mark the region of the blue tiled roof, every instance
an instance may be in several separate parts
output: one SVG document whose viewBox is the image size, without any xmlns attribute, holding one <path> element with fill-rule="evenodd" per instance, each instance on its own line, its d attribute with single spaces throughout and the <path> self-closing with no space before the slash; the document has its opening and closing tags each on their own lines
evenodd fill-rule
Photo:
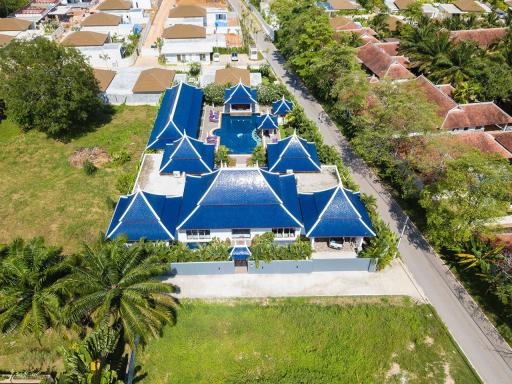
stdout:
<svg viewBox="0 0 512 384">
<path fill-rule="evenodd" d="M 180 84 L 171 88 L 166 90 L 151 133 L 148 141 L 147 148 L 152 149 L 164 149 L 166 144 L 169 144 L 181 138 L 185 133 L 189 136 L 196 138 L 199 130 L 201 110 L 203 99 L 203 90 L 184 83 Z"/>
<path fill-rule="evenodd" d="M 160 168 L 160 173 L 169 174 L 176 171 L 188 173 L 207 173 L 212 171 L 214 167 L 214 159 L 215 145 L 211 144 L 207 144 L 195 139 L 185 136 L 171 144 L 167 144 L 164 151 Z"/>
<path fill-rule="evenodd" d="M 175 197 L 160 195 L 140 191 L 134 194 L 121 197 L 114 212 L 112 220 L 106 233 L 107 238 L 112 239 L 117 237 L 122 234 L 126 235 L 129 241 L 136 241 L 142 238 L 149 240 L 174 240 L 176 224 L 179 214 L 181 203 L 181 197 Z"/>
<path fill-rule="evenodd" d="M 298 202 L 296 184 L 293 174 L 284 176 L 267 172 L 257 168 L 223 168 L 212 173 L 201 176 L 187 176 L 185 184 L 182 207 L 178 229 L 216 229 L 301 227 L 300 216 L 300 208 Z"/>
<path fill-rule="evenodd" d="M 269 171 L 274 172 L 285 172 L 288 170 L 292 170 L 296 172 L 317 172 L 321 170 L 315 143 L 307 142 L 307 141 L 294 134 L 276 143 L 267 145 L 267 160 Z"/>
<path fill-rule="evenodd" d="M 307 237 L 342 237 L 365 236 L 375 236 L 372 226 L 371 221 L 358 193 L 345 189 L 341 185 L 331 189 L 319 192 L 304 194 L 299 194 L 300 205 L 304 224 Z"/>
<path fill-rule="evenodd" d="M 290 101 L 285 99 L 283 95 L 283 98 L 279 100 L 272 103 L 272 114 L 281 116 L 285 115 L 293 109 L 293 102 Z"/>
<path fill-rule="evenodd" d="M 247 260 L 251 255 L 252 254 L 250 250 L 247 246 L 236 246 L 231 249 L 230 254 L 230 258 L 235 261 L 236 260 Z"/>
<path fill-rule="evenodd" d="M 257 91 L 239 82 L 238 84 L 232 87 L 225 90 L 224 97 L 224 104 L 255 104 L 257 101 Z"/>
<path fill-rule="evenodd" d="M 268 114 L 261 115 L 257 117 L 257 124 L 258 124 L 257 128 L 260 129 L 277 129 L 278 127 L 278 122 L 277 117 L 271 115 L 267 113 Z"/>
</svg>

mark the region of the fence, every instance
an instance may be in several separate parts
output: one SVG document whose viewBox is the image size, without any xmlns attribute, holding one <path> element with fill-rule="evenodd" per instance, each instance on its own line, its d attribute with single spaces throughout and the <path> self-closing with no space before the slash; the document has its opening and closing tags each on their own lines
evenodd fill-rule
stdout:
<svg viewBox="0 0 512 384">
<path fill-rule="evenodd" d="M 110 104 L 115 105 L 119 105 L 123 104 L 130 105 L 158 105 L 159 99 L 160 101 L 161 94 L 131 94 L 127 95 L 109 94 L 105 94 L 106 99 Z"/>
<path fill-rule="evenodd" d="M 234 265 L 233 261 L 226 261 L 224 262 L 180 262 L 171 264 L 171 275 L 213 275 L 232 274 L 235 272 Z"/>
</svg>

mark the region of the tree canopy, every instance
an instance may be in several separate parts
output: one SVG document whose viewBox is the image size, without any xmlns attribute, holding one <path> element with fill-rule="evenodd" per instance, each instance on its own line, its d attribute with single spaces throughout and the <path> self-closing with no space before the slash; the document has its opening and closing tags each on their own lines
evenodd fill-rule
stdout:
<svg viewBox="0 0 512 384">
<path fill-rule="evenodd" d="M 67 48 L 45 38 L 37 38 L 32 40 L 15 40 L 0 50 L 0 99 L 5 100 L 7 115 L 25 131 L 35 129 L 46 133 L 51 136 L 62 136 L 73 135 L 81 131 L 101 109 L 102 103 L 98 97 L 99 89 L 91 67 L 87 63 L 84 57 L 74 48 Z"/>
</svg>

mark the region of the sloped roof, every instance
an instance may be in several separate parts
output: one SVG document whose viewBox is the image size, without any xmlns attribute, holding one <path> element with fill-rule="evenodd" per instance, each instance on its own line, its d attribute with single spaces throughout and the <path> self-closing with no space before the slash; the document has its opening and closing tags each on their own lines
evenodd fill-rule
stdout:
<svg viewBox="0 0 512 384">
<path fill-rule="evenodd" d="M 196 5 L 179 5 L 170 9 L 168 16 L 170 18 L 177 18 L 198 17 L 206 17 L 206 9 L 200 6 Z"/>
<path fill-rule="evenodd" d="M 416 2 L 416 0 L 394 0 L 394 3 L 399 10 L 406 10 L 408 7 Z"/>
<path fill-rule="evenodd" d="M 278 127 L 278 121 L 276 116 L 273 116 L 268 113 L 266 113 L 266 114 L 258 116 L 257 119 L 257 129 L 277 129 Z"/>
<path fill-rule="evenodd" d="M 383 50 L 389 55 L 392 56 L 398 56 L 399 41 L 393 41 L 389 42 L 381 42 L 374 44 Z"/>
<path fill-rule="evenodd" d="M 177 24 L 167 28 L 163 31 L 162 36 L 165 39 L 181 39 L 202 38 L 206 38 L 206 30 L 204 27 L 190 24 Z"/>
<path fill-rule="evenodd" d="M 497 142 L 508 151 L 512 154 L 512 131 L 507 131 L 509 132 L 493 132 L 491 133 L 494 137 Z"/>
<path fill-rule="evenodd" d="M 200 89 L 185 83 L 180 84 L 166 90 L 147 144 L 147 149 L 164 149 L 166 145 L 174 142 L 182 137 L 184 133 L 191 137 L 197 137 L 199 128 L 203 97 L 203 91 Z"/>
<path fill-rule="evenodd" d="M 267 160 L 269 171 L 283 173 L 288 170 L 292 170 L 296 172 L 316 172 L 320 171 L 320 163 L 317 152 L 315 143 L 309 142 L 299 137 L 294 132 L 294 134 L 275 143 L 267 145 Z"/>
<path fill-rule="evenodd" d="M 121 197 L 118 202 L 108 229 L 106 233 L 106 238 L 113 239 L 123 234 L 127 236 L 129 241 L 136 241 L 142 238 L 149 240 L 174 240 L 176 222 L 178 218 L 181 202 L 181 197 L 177 197 L 158 195 L 141 191 L 139 191 L 133 194 Z"/>
<path fill-rule="evenodd" d="M 285 99 L 284 94 L 282 98 L 282 99 L 276 101 L 272 103 L 272 113 L 279 116 L 283 116 L 285 115 L 293 109 L 293 102 Z"/>
<path fill-rule="evenodd" d="M 132 89 L 133 93 L 160 93 L 164 91 L 171 86 L 175 75 L 175 71 L 166 69 L 158 68 L 150 68 L 141 72 L 135 84 Z"/>
<path fill-rule="evenodd" d="M 14 36 L 7 35 L 1 34 L 0 35 L 0 47 L 4 46 L 11 42 L 14 38 Z"/>
<path fill-rule="evenodd" d="M 443 118 L 446 116 L 451 109 L 457 106 L 457 103 L 448 96 L 440 89 L 428 80 L 425 76 L 421 75 L 414 80 L 416 84 L 423 92 L 428 101 L 435 103 L 438 107 L 438 115 Z"/>
<path fill-rule="evenodd" d="M 339 185 L 339 186 L 319 192 L 305 194 L 299 194 L 300 205 L 307 237 L 338 237 L 367 236 L 375 236 L 370 219 L 364 205 L 360 199 L 360 194 L 346 189 Z"/>
<path fill-rule="evenodd" d="M 108 34 L 86 31 L 76 31 L 78 32 L 73 32 L 64 38 L 64 39 L 61 43 L 62 45 L 70 47 L 93 46 L 102 46 L 107 42 L 108 38 Z"/>
<path fill-rule="evenodd" d="M 355 2 L 348 0 L 328 0 L 328 2 L 333 10 L 356 10 L 361 8 L 361 6 L 354 1 Z"/>
<path fill-rule="evenodd" d="M 111 70 L 98 69 L 94 68 L 93 71 L 95 77 L 99 84 L 100 91 L 105 92 L 109 86 L 116 74 L 116 72 Z"/>
<path fill-rule="evenodd" d="M 384 20 L 388 28 L 391 32 L 395 32 L 400 24 L 404 24 L 405 22 L 397 17 L 392 15 L 388 15 Z"/>
<path fill-rule="evenodd" d="M 245 85 L 250 86 L 250 71 L 246 69 L 239 68 L 233 67 L 227 67 L 229 68 L 220 69 L 216 70 L 215 74 L 215 78 L 214 82 L 219 85 L 237 84 L 241 81 Z"/>
<path fill-rule="evenodd" d="M 94 26 L 117 26 L 122 22 L 122 17 L 120 16 L 110 14 L 101 12 L 97 13 L 94 13 L 90 15 L 82 21 L 81 25 L 85 27 Z"/>
<path fill-rule="evenodd" d="M 372 72 L 380 78 L 388 77 L 393 80 L 409 79 L 415 76 L 401 63 L 401 59 L 398 57 L 392 57 L 376 44 L 369 43 L 357 49 L 357 56 L 362 63 Z"/>
<path fill-rule="evenodd" d="M 130 10 L 132 5 L 133 4 L 129 1 L 121 0 L 105 0 L 99 4 L 97 8 L 97 9 L 102 11 L 113 10 Z"/>
<path fill-rule="evenodd" d="M 508 28 L 481 28 L 483 29 L 463 30 L 451 31 L 450 36 L 451 40 L 455 42 L 464 41 L 472 41 L 482 48 L 486 48 L 496 43 L 505 37 L 508 31 Z"/>
<path fill-rule="evenodd" d="M 236 85 L 226 89 L 224 95 L 224 104 L 253 104 L 257 102 L 257 94 L 256 90 L 252 89 L 248 86 L 244 85 L 241 81 Z"/>
<path fill-rule="evenodd" d="M 0 32 L 5 31 L 25 31 L 29 29 L 32 25 L 32 21 L 25 20 L 18 18 L 0 18 Z"/>
<path fill-rule="evenodd" d="M 235 261 L 236 260 L 246 260 L 253 254 L 247 246 L 234 246 L 230 251 L 230 258 Z"/>
<path fill-rule="evenodd" d="M 258 168 L 222 168 L 214 172 L 200 176 L 187 176 L 185 184 L 180 221 L 177 230 L 200 229 L 287 228 L 294 228 L 303 227 L 300 218 L 300 212 L 294 175 L 280 175 L 264 171 Z"/>
<path fill-rule="evenodd" d="M 453 139 L 462 143 L 470 146 L 476 148 L 482 152 L 486 153 L 497 154 L 507 159 L 512 158 L 512 153 L 503 147 L 496 139 L 493 135 L 487 132 L 477 131 L 471 131 L 469 132 L 464 132 L 459 134 L 453 135 Z"/>
<path fill-rule="evenodd" d="M 485 9 L 480 6 L 476 1 L 472 0 L 457 0 L 453 2 L 454 5 L 462 11 L 467 12 L 479 13 L 485 11 Z"/>
<path fill-rule="evenodd" d="M 331 26 L 334 30 L 352 29 L 356 29 L 361 27 L 354 22 L 350 19 L 350 18 L 342 16 L 338 16 L 330 18 L 329 17 L 329 22 Z"/>
<path fill-rule="evenodd" d="M 440 84 L 435 86 L 446 95 L 450 97 L 452 97 L 451 96 L 455 90 L 455 88 L 450 84 Z"/>
<path fill-rule="evenodd" d="M 212 172 L 214 167 L 214 159 L 215 145 L 211 144 L 207 144 L 185 135 L 182 138 L 171 144 L 167 144 L 164 151 L 160 167 L 160 173 L 165 174 L 171 174 L 176 171 L 181 172 L 196 174 Z"/>
<path fill-rule="evenodd" d="M 441 128 L 447 129 L 451 129 L 471 127 L 482 127 L 496 125 L 512 124 L 512 117 L 492 102 L 482 102 L 484 103 L 461 104 L 449 111 Z"/>
</svg>

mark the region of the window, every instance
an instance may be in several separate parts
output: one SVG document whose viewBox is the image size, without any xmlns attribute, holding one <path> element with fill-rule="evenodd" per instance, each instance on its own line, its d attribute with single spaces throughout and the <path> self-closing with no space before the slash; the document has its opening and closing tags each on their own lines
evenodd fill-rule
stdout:
<svg viewBox="0 0 512 384">
<path fill-rule="evenodd" d="M 182 63 L 186 61 L 185 55 L 177 55 L 177 60 L 178 62 L 182 62 Z"/>
<path fill-rule="evenodd" d="M 197 240 L 206 239 L 210 239 L 210 230 L 187 230 L 186 233 L 187 239 Z"/>
<path fill-rule="evenodd" d="M 200 61 L 206 61 L 206 54 L 201 54 L 199 55 Z"/>
<path fill-rule="evenodd" d="M 295 229 L 293 228 L 273 228 L 272 231 L 276 239 L 277 238 L 294 238 L 295 236 Z"/>
<path fill-rule="evenodd" d="M 250 229 L 233 229 L 232 232 L 232 238 L 241 239 L 249 238 L 251 237 L 251 233 Z"/>
<path fill-rule="evenodd" d="M 223 14 L 225 13 L 221 14 L 216 14 L 216 20 L 219 21 L 226 21 L 227 19 L 227 14 Z"/>
</svg>

